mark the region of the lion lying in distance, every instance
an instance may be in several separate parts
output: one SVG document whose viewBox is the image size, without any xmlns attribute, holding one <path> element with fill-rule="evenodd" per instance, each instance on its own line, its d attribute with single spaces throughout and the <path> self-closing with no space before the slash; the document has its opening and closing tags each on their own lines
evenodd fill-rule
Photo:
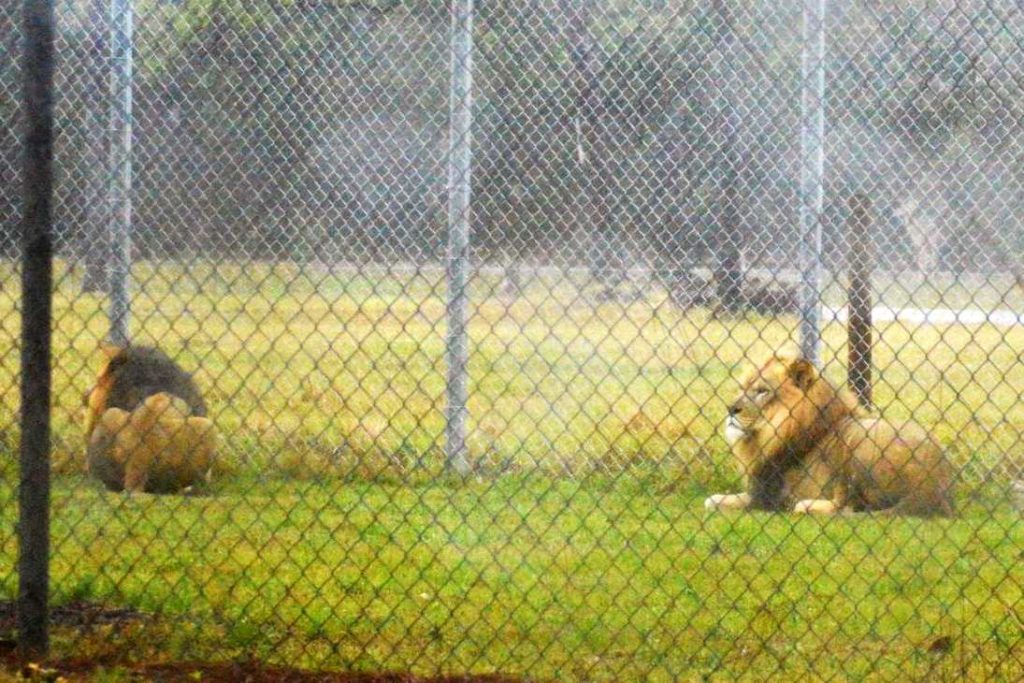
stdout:
<svg viewBox="0 0 1024 683">
<path fill-rule="evenodd" d="M 873 511 L 920 516 L 952 515 L 954 471 L 935 439 L 923 428 L 913 423 L 896 424 L 864 414 L 852 393 L 832 386 L 811 363 L 795 354 L 778 353 L 743 375 L 741 396 L 730 406 L 726 424 L 726 439 L 745 479 L 746 493 L 713 495 L 704 501 L 707 509 L 793 510 L 799 512 L 828 514 L 852 511 Z"/>
</svg>

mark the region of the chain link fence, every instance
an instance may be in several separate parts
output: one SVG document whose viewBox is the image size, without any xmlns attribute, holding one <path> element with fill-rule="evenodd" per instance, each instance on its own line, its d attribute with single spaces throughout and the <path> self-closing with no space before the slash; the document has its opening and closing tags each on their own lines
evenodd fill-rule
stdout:
<svg viewBox="0 0 1024 683">
<path fill-rule="evenodd" d="M 1020 218 L 1024 193 L 1024 11 L 1012 0 L 909 0 L 899 3 L 564 0 L 462 3 L 391 0 L 58 0 L 52 535 L 53 652 L 109 663 L 253 657 L 298 668 L 435 673 L 501 673 L 532 678 L 596 680 L 806 677 L 813 679 L 1019 678 L 1024 670 L 1020 503 L 1024 418 L 1024 226 Z M 836 385 L 866 380 L 873 413 L 899 424 L 912 419 L 933 434 L 958 472 L 953 519 L 706 512 L 705 498 L 744 486 L 723 429 L 745 363 L 793 342 L 814 350 L 823 374 Z M 93 388 L 104 339 L 159 346 L 196 377 L 220 440 L 211 483 L 197 497 L 107 493 L 86 471 L 83 394 Z M 15 599 L 20 127 L 17 2 L 0 10 L 0 366 L 0 599 Z M 855 345 L 868 369 L 849 367 L 848 323 L 868 313 Z"/>
</svg>

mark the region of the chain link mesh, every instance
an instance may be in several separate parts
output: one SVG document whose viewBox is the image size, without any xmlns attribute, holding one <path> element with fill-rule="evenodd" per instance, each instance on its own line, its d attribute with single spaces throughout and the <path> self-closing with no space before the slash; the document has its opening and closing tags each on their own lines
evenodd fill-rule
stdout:
<svg viewBox="0 0 1024 683">
<path fill-rule="evenodd" d="M 158 345 L 196 376 L 220 436 L 219 462 L 206 496 L 108 494 L 86 474 L 82 395 L 92 386 L 110 321 L 113 113 L 110 2 L 58 0 L 57 286 L 55 290 L 53 568 L 54 652 L 109 662 L 256 658 L 300 668 L 510 674 L 546 679 L 807 678 L 1019 678 L 1023 670 L 1021 543 L 1024 313 L 1022 123 L 1024 119 L 1024 11 L 1012 0 L 923 0 L 827 3 L 820 365 L 835 385 L 847 382 L 847 295 L 852 197 L 870 200 L 874 413 L 898 423 L 913 419 L 933 433 L 959 473 L 955 519 L 705 512 L 707 495 L 743 488 L 722 429 L 744 363 L 798 339 L 801 230 L 802 2 L 622 0 L 480 2 L 474 10 L 472 223 L 468 266 L 467 480 L 446 471 L 447 222 L 452 18 L 449 3 L 399 0 L 134 0 L 130 322 L 133 342 Z M 19 83 L 17 2 L 0 12 L 0 374 L 0 599 L 16 594 L 14 518 L 18 356 Z"/>
</svg>

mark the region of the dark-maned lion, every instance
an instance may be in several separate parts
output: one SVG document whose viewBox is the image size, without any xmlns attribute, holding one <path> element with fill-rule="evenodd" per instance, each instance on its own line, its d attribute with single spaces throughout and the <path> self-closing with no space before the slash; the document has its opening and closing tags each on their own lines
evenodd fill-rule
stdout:
<svg viewBox="0 0 1024 683">
<path fill-rule="evenodd" d="M 130 345 L 125 347 L 107 346 L 103 348 L 104 361 L 99 370 L 95 384 L 86 394 L 86 414 L 85 435 L 87 442 L 101 415 L 109 408 L 118 408 L 130 412 L 140 405 L 147 397 L 161 392 L 165 392 L 182 399 L 189 406 L 189 414 L 202 417 L 206 415 L 206 405 L 191 375 L 160 350 L 152 347 L 140 345 Z"/>
<path fill-rule="evenodd" d="M 143 491 L 157 493 L 172 493 L 201 482 L 207 478 L 215 454 L 216 438 L 212 423 L 206 419 L 206 405 L 192 377 L 159 349 L 145 346 L 132 345 L 122 348 L 112 346 L 104 348 L 104 360 L 94 386 L 85 394 L 86 412 L 85 425 L 88 470 L 111 490 Z"/>
<path fill-rule="evenodd" d="M 909 422 L 898 424 L 865 415 L 850 392 L 834 387 L 810 362 L 796 354 L 781 352 L 748 371 L 743 377 L 741 395 L 729 408 L 725 432 L 733 454 L 745 479 L 746 493 L 713 495 L 704 502 L 707 509 L 730 509 L 793 510 L 798 512 L 833 513 L 844 511 L 873 511 L 922 516 L 954 514 L 952 495 L 955 472 L 933 436 L 918 425 Z"/>
</svg>

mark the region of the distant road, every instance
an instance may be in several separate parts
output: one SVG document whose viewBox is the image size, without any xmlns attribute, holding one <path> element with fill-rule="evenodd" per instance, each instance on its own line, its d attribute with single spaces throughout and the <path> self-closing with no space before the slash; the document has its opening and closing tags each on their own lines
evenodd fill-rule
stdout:
<svg viewBox="0 0 1024 683">
<path fill-rule="evenodd" d="M 957 310 L 942 308 L 927 309 L 909 308 L 893 308 L 885 306 L 872 308 L 872 322 L 885 322 L 898 321 L 919 324 L 958 324 L 971 325 L 990 324 L 1002 327 L 1024 326 L 1024 314 L 1004 309 L 989 311 L 978 309 L 969 309 Z M 847 307 L 833 308 L 825 306 L 822 311 L 822 316 L 825 321 L 833 320 L 847 321 Z"/>
</svg>

